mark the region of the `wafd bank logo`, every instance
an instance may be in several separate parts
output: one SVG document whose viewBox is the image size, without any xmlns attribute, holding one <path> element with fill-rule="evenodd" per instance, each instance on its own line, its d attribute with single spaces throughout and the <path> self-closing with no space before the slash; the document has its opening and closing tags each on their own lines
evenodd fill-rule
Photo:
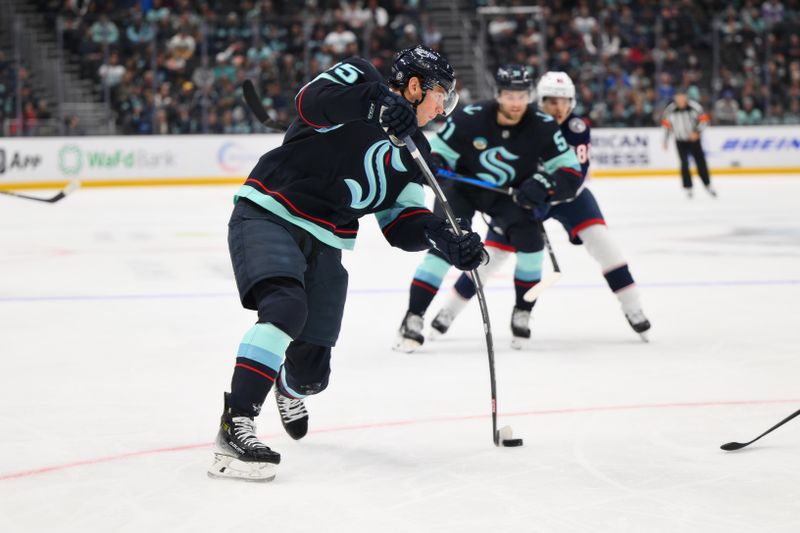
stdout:
<svg viewBox="0 0 800 533">
<path fill-rule="evenodd" d="M 63 146 L 58 153 L 58 166 L 62 173 L 68 176 L 76 175 L 85 169 L 115 170 L 122 169 L 148 169 L 174 166 L 175 162 L 172 152 L 168 151 L 153 152 L 142 149 L 132 150 L 117 149 L 109 150 L 85 149 L 75 144 L 69 144 Z"/>
<path fill-rule="evenodd" d="M 228 172 L 238 172 L 244 169 L 248 170 L 253 167 L 260 157 L 260 153 L 251 152 L 246 148 L 235 142 L 225 142 L 218 150 L 217 155 L 218 163 L 221 168 Z"/>
</svg>

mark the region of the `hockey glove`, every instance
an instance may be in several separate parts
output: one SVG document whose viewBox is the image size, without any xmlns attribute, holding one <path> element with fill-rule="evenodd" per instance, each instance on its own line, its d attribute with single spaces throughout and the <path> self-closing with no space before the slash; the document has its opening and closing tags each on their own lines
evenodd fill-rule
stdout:
<svg viewBox="0 0 800 533">
<path fill-rule="evenodd" d="M 402 139 L 415 133 L 418 127 L 417 123 L 416 112 L 409 102 L 402 96 L 393 92 L 386 85 L 380 85 L 380 95 L 377 102 L 379 107 L 378 120 L 380 125 L 389 136 L 394 144 L 402 146 Z"/>
<path fill-rule="evenodd" d="M 436 153 L 431 153 L 426 161 L 429 167 L 433 170 L 435 175 L 437 169 L 443 169 L 451 173 L 453 170 L 444 158 L 440 154 Z"/>
<path fill-rule="evenodd" d="M 478 234 L 470 230 L 469 223 L 459 219 L 459 224 L 464 231 L 461 236 L 457 236 L 445 219 L 425 228 L 425 236 L 434 248 L 443 254 L 452 265 L 461 270 L 472 270 L 478 267 L 484 259 L 484 246 Z"/>
<path fill-rule="evenodd" d="M 532 177 L 525 180 L 514 190 L 513 197 L 514 202 L 526 209 L 532 209 L 545 205 L 556 192 L 556 188 L 554 180 L 548 174 L 542 173 L 535 173 Z"/>
</svg>

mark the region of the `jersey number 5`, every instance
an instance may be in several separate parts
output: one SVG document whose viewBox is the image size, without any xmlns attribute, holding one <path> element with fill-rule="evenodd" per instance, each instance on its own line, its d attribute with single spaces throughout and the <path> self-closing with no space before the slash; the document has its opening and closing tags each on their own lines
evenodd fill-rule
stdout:
<svg viewBox="0 0 800 533">
<path fill-rule="evenodd" d="M 568 149 L 568 145 L 561 131 L 559 130 L 554 134 L 553 138 L 557 148 L 558 148 L 559 152 L 564 152 Z"/>
<path fill-rule="evenodd" d="M 353 65 L 345 63 L 333 69 L 333 73 L 347 84 L 351 84 L 355 83 L 358 78 L 361 71 Z"/>
</svg>

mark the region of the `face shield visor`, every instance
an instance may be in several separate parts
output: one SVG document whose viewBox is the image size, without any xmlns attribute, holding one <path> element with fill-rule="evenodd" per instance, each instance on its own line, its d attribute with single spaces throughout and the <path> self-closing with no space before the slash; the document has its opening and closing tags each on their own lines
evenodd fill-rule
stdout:
<svg viewBox="0 0 800 533">
<path fill-rule="evenodd" d="M 452 84 L 450 90 L 447 89 L 441 85 L 437 84 L 434 86 L 442 90 L 429 90 L 427 96 L 436 100 L 437 105 L 441 105 L 443 109 L 443 114 L 445 117 L 449 116 L 456 107 L 459 100 L 459 96 L 455 89 L 455 84 Z"/>
</svg>

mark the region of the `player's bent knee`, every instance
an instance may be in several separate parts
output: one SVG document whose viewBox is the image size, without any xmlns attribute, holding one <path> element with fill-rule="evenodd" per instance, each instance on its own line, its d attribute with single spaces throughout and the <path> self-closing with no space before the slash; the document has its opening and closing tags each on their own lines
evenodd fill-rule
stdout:
<svg viewBox="0 0 800 533">
<path fill-rule="evenodd" d="M 253 289 L 253 294 L 257 305 L 258 321 L 262 323 L 271 323 L 283 331 L 293 339 L 298 337 L 304 328 L 308 314 L 307 296 L 303 287 L 298 280 L 290 278 L 270 278 L 257 283 Z"/>
<path fill-rule="evenodd" d="M 578 236 L 581 240 L 588 253 L 600 264 L 601 268 L 605 271 L 627 262 L 621 250 L 612 238 L 608 229 L 605 225 L 597 224 L 585 228 L 578 232 Z"/>
</svg>

